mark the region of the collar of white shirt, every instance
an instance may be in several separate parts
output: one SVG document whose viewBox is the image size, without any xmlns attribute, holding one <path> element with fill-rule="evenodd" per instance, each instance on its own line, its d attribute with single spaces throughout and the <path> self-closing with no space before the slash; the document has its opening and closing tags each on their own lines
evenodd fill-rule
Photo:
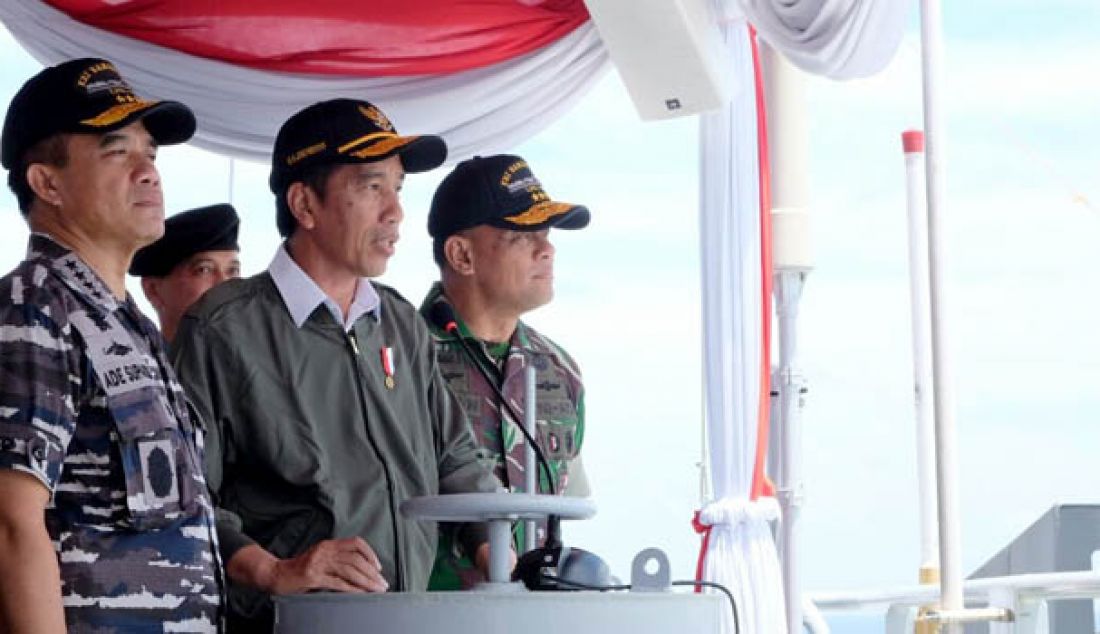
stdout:
<svg viewBox="0 0 1100 634">
<path fill-rule="evenodd" d="M 380 319 L 381 308 L 379 295 L 368 278 L 360 278 L 347 317 L 344 316 L 339 305 L 321 289 L 311 277 L 289 256 L 285 243 L 280 245 L 267 270 L 282 298 L 296 326 L 300 329 L 319 304 L 325 305 L 337 322 L 343 324 L 345 330 L 350 331 L 355 322 L 364 314 L 372 313 L 376 320 Z"/>
</svg>

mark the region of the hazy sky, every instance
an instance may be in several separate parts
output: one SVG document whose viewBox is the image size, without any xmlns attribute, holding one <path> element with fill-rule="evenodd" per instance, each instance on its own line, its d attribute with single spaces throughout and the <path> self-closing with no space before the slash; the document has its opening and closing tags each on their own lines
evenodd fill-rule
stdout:
<svg viewBox="0 0 1100 634">
<path fill-rule="evenodd" d="M 1100 304 L 1096 299 L 1100 233 L 1100 76 L 1096 74 L 1100 4 L 1092 0 L 971 0 L 945 4 L 946 56 L 948 291 L 954 364 L 964 571 L 978 566 L 1055 502 L 1097 502 L 1099 497 L 1100 393 Z M 698 541 L 688 522 L 700 499 L 701 394 L 697 212 L 697 120 L 640 123 L 615 73 L 610 73 L 574 111 L 519 149 L 554 198 L 587 204 L 594 214 L 589 229 L 553 234 L 558 251 L 557 299 L 529 320 L 566 346 L 582 365 L 589 392 L 585 460 L 600 513 L 590 522 L 566 524 L 566 540 L 606 556 L 616 573 L 627 576 L 631 555 L 652 544 L 670 552 L 677 578 L 693 574 Z M 819 590 L 911 584 L 917 577 L 918 544 L 904 181 L 900 131 L 920 125 L 919 31 L 915 12 L 905 42 L 890 66 L 875 78 L 846 82 L 809 78 L 810 186 L 817 265 L 806 286 L 801 313 L 801 364 L 810 386 L 803 419 L 806 496 L 802 527 L 805 588 Z M 166 148 L 159 159 L 170 213 L 231 198 L 242 215 L 242 257 L 247 274 L 263 270 L 278 243 L 266 165 L 237 162 L 235 188 L 228 190 L 228 160 L 191 148 Z M 406 219 L 398 252 L 383 279 L 417 303 L 435 276 L 424 225 L 429 198 L 443 171 L 409 177 L 405 191 Z M 27 234 L 9 191 L 0 195 L 0 269 L 7 271 L 21 258 Z M 0 31 L 0 105 L 40 66 Z"/>
</svg>

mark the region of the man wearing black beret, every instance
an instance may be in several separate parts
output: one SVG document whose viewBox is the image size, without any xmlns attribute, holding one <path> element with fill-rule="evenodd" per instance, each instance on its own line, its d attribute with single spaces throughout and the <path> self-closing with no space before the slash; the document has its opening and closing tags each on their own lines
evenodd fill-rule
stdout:
<svg viewBox="0 0 1100 634">
<path fill-rule="evenodd" d="M 223 203 L 193 209 L 175 215 L 165 220 L 165 234 L 157 241 L 141 249 L 135 255 L 129 270 L 130 274 L 141 277 L 143 292 L 157 313 L 163 335 L 169 343 L 173 340 L 180 320 L 185 311 L 209 289 L 225 280 L 240 277 L 239 247 L 238 242 L 239 217 L 232 205 Z"/>
</svg>

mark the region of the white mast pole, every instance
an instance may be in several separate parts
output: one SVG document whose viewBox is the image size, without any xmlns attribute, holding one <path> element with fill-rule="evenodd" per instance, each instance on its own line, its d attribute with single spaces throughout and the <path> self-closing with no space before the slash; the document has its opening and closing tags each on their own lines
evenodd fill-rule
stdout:
<svg viewBox="0 0 1100 634">
<path fill-rule="evenodd" d="M 807 383 L 797 364 L 797 316 L 803 286 L 812 266 L 807 210 L 807 137 L 803 75 L 777 52 L 761 41 L 761 55 L 767 112 L 769 157 L 771 161 L 771 187 L 772 257 L 774 273 L 774 293 L 778 320 L 779 356 L 777 369 L 773 374 L 773 390 L 778 393 L 777 415 L 772 427 L 777 436 L 776 494 L 781 510 L 777 544 L 783 576 L 787 629 L 791 634 L 803 631 L 802 600 L 798 531 L 803 498 L 801 410 Z"/>
<path fill-rule="evenodd" d="M 926 136 L 926 163 L 928 219 L 933 393 L 935 427 L 941 578 L 941 609 L 950 612 L 963 609 L 963 594 L 960 561 L 960 531 L 958 522 L 957 475 L 953 390 L 953 379 L 949 360 L 948 309 L 943 296 L 943 283 L 946 255 L 943 248 L 944 184 L 944 148 L 941 121 L 939 88 L 941 84 L 942 46 L 941 6 L 939 0 L 921 0 L 921 18 L 924 124 Z M 943 631 L 947 634 L 962 634 L 962 625 L 948 622 Z"/>
<path fill-rule="evenodd" d="M 232 205 L 233 204 L 235 184 L 235 159 L 229 156 L 227 192 L 227 202 Z"/>
<path fill-rule="evenodd" d="M 933 426 L 932 379 L 929 314 L 929 268 L 928 223 L 926 199 L 924 136 L 920 130 L 907 130 L 902 135 L 906 172 L 909 252 L 910 297 L 916 428 L 917 464 L 920 530 L 920 561 L 919 584 L 939 583 L 938 544 L 936 514 L 935 461 L 935 434 Z"/>
</svg>

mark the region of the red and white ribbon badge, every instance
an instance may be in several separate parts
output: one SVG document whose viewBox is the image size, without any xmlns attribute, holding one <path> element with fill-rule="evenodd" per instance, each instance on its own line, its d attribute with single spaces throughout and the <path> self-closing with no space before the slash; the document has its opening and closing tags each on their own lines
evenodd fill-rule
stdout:
<svg viewBox="0 0 1100 634">
<path fill-rule="evenodd" d="M 388 389 L 393 389 L 395 384 L 394 373 L 395 375 L 395 367 L 394 352 L 392 347 L 386 346 L 381 349 L 381 358 L 382 368 L 385 375 L 385 384 Z"/>
</svg>

